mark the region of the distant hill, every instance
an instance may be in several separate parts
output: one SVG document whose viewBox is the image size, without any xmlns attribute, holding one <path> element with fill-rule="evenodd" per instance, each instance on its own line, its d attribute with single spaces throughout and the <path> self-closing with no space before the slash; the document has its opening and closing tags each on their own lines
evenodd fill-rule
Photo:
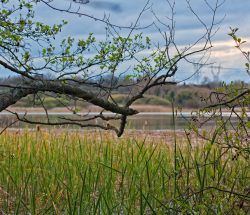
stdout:
<svg viewBox="0 0 250 215">
<path fill-rule="evenodd" d="M 151 90 L 141 99 L 135 102 L 135 105 L 156 105 L 170 107 L 173 97 L 176 105 L 181 107 L 188 108 L 194 108 L 201 107 L 202 103 L 200 98 L 208 96 L 211 91 L 211 89 L 207 87 L 203 86 L 187 85 L 183 86 L 171 86 L 159 88 L 155 88 Z M 47 96 L 43 96 L 40 98 L 32 96 L 28 96 L 17 102 L 13 107 L 42 107 L 42 103 L 48 109 L 69 106 L 76 106 L 80 109 L 82 108 L 86 108 L 89 104 L 85 102 L 79 102 L 75 103 L 74 99 L 65 97 L 56 97 L 53 95 L 47 94 Z M 123 93 L 118 92 L 113 95 L 112 99 L 116 102 L 121 105 L 125 104 L 125 103 L 128 98 L 128 93 L 123 92 Z"/>
<path fill-rule="evenodd" d="M 190 84 L 174 85 L 160 86 L 152 88 L 146 93 L 142 99 L 136 101 L 133 105 L 137 105 L 144 106 L 142 105 L 155 106 L 170 107 L 173 100 L 175 101 L 175 105 L 182 108 L 198 108 L 204 106 L 203 98 L 210 96 L 208 95 L 223 83 L 219 83 L 211 82 L 204 84 L 198 85 Z M 82 101 L 76 101 L 71 97 L 63 96 L 47 93 L 48 94 L 38 95 L 32 96 L 30 95 L 17 102 L 13 107 L 19 107 L 23 108 L 32 107 L 43 107 L 43 105 L 48 109 L 66 107 L 64 106 L 72 107 L 69 109 L 85 109 L 90 105 L 86 102 Z M 132 95 L 130 87 L 122 87 L 112 93 L 112 98 L 109 99 L 121 105 L 125 104 L 128 99 L 128 97 Z M 15 83 L 15 78 L 4 80 L 0 80 L 0 82 L 11 84 Z M 123 83 L 120 79 L 117 83 L 118 84 L 130 85 L 124 80 Z M 104 80 L 108 86 L 111 84 L 108 78 Z M 235 82 L 231 84 L 241 85 L 243 82 Z M 1 89 L 0 87 L 0 92 L 4 93 L 5 88 Z M 90 90 L 90 89 L 82 87 L 86 90 Z M 129 84 L 133 85 L 133 82 Z"/>
</svg>

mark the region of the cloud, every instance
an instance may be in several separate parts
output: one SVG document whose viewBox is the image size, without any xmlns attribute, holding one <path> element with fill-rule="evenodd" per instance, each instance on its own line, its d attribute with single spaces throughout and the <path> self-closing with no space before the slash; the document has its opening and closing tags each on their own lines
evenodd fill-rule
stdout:
<svg viewBox="0 0 250 215">
<path fill-rule="evenodd" d="M 224 4 L 218 9 L 216 16 L 216 21 L 223 21 L 218 25 L 219 29 L 213 39 L 214 50 L 211 56 L 211 62 L 224 67 L 229 67 L 240 68 L 244 67 L 244 60 L 238 51 L 233 47 L 234 45 L 228 36 L 229 27 L 237 27 L 241 30 L 238 32 L 250 42 L 249 27 L 250 13 L 249 15 L 250 1 L 226 0 Z M 145 6 L 146 0 L 124 1 L 126 0 L 106 0 L 106 4 L 103 0 L 90 0 L 90 4 L 81 6 L 80 9 L 81 12 L 101 18 L 105 15 L 110 17 L 110 21 L 115 24 L 124 26 L 128 26 L 132 23 L 134 23 L 143 7 Z M 86 38 L 89 32 L 94 33 L 97 38 L 101 39 L 105 38 L 105 25 L 101 23 L 83 16 L 77 16 L 59 12 L 52 10 L 44 5 L 40 4 L 36 9 L 37 20 L 43 21 L 51 24 L 59 21 L 63 19 L 70 22 L 58 40 L 66 36 L 73 36 Z M 184 47 L 192 43 L 204 33 L 204 27 L 189 9 L 186 0 L 176 0 L 175 10 L 176 28 L 176 40 L 177 44 Z M 171 24 L 168 18 L 171 13 L 166 0 L 151 0 L 150 3 L 151 8 L 143 14 L 140 21 L 140 25 L 144 26 L 157 21 L 151 11 L 152 8 L 160 20 L 165 23 Z M 191 0 L 190 2 L 194 10 L 205 23 L 209 24 L 213 17 L 211 16 L 212 12 L 203 0 Z M 152 27 L 144 30 L 145 34 L 149 35 L 155 43 L 159 42 L 162 43 L 162 38 L 156 28 Z M 68 8 L 71 2 L 70 0 L 55 0 L 53 5 L 60 8 Z M 79 4 L 71 4 L 71 10 L 78 10 Z M 240 77 L 236 73 L 230 72 L 230 78 Z M 216 0 L 209 0 L 210 5 L 215 4 Z M 129 32 L 122 29 L 121 34 L 125 35 Z M 113 5 L 116 5 L 118 9 L 112 10 Z M 188 67 L 193 71 L 192 66 Z M 244 79 L 247 77 L 242 75 Z M 163 25 L 160 26 L 164 29 Z M 187 75 L 189 72 L 185 72 Z M 173 2 L 173 0 L 168 1 Z"/>
</svg>

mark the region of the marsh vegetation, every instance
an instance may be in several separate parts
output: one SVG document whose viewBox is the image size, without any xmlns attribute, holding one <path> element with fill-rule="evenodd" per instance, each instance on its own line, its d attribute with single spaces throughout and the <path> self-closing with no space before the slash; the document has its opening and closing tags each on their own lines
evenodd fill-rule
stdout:
<svg viewBox="0 0 250 215">
<path fill-rule="evenodd" d="M 83 132 L 57 133 L 50 131 L 43 130 L 34 132 L 6 132 L 0 136 L 0 179 L 1 183 L 0 192 L 0 209 L 2 214 L 246 214 L 249 209 L 249 198 L 250 170 L 249 161 L 243 157 L 235 154 L 233 150 L 227 152 L 213 142 L 200 141 L 199 144 L 194 144 L 197 140 L 188 134 L 179 136 L 172 132 L 172 138 L 160 139 L 155 138 L 151 139 L 146 135 L 126 135 L 122 138 L 117 138 L 109 133 L 97 132 Z"/>
</svg>

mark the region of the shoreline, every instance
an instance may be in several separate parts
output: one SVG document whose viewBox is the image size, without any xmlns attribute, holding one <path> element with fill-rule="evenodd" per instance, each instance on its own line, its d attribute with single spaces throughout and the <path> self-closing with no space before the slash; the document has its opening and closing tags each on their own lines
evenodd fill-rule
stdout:
<svg viewBox="0 0 250 215">
<path fill-rule="evenodd" d="M 130 107 L 140 112 L 172 112 L 172 108 L 167 106 L 155 105 L 133 105 Z M 8 110 L 15 112 L 44 112 L 44 109 L 41 107 L 10 107 Z M 102 109 L 96 106 L 87 106 L 89 107 L 79 109 L 79 112 L 98 112 L 102 111 Z M 73 111 L 73 109 L 71 110 L 65 107 L 60 107 L 58 108 L 54 108 L 48 109 L 47 108 L 48 112 L 54 113 L 54 112 L 58 113 L 62 112 L 65 113 L 65 112 L 69 112 L 69 113 Z M 190 112 L 194 110 L 191 108 L 183 108 L 182 110 L 186 112 Z"/>
<path fill-rule="evenodd" d="M 140 112 L 139 113 L 139 114 L 150 115 L 151 113 L 154 114 L 164 115 L 164 114 L 168 115 L 173 112 L 172 108 L 167 106 L 153 105 L 134 105 L 130 107 Z M 8 110 L 12 112 L 25 113 L 45 113 L 44 109 L 40 107 L 26 107 L 28 108 L 20 107 L 10 107 Z M 48 113 L 53 114 L 71 114 L 73 113 L 73 109 L 71 110 L 65 107 L 61 108 L 57 108 L 47 109 Z M 77 113 L 85 113 L 83 114 L 89 113 L 96 114 L 94 113 L 99 113 L 103 110 L 101 108 L 94 106 L 88 106 L 90 107 L 80 109 Z M 175 111 L 177 111 L 177 113 L 181 113 L 186 114 L 184 113 L 189 113 L 189 114 L 199 109 L 192 108 L 175 108 Z M 224 113 L 230 113 L 230 110 L 229 110 L 225 108 L 223 110 Z M 0 114 L 3 113 L 9 113 L 6 111 L 2 111 Z M 109 112 L 103 112 L 106 114 L 112 114 Z M 240 108 L 238 111 L 240 112 Z"/>
</svg>

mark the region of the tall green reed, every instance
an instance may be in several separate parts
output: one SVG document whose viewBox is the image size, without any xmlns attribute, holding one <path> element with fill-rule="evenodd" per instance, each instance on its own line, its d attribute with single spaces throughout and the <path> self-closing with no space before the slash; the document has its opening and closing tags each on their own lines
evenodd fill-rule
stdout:
<svg viewBox="0 0 250 215">
<path fill-rule="evenodd" d="M 27 132 L 19 133 L 6 133 L 0 136 L 0 146 L 1 150 L 0 163 L 0 211 L 9 214 L 152 214 L 220 214 L 233 211 L 237 214 L 245 214 L 244 210 L 238 206 L 240 200 L 249 201 L 249 197 L 244 193 L 244 189 L 249 185 L 249 161 L 240 158 L 236 160 L 232 159 L 233 154 L 223 152 L 221 148 L 212 142 L 202 142 L 194 144 L 193 136 L 183 133 L 182 138 L 178 138 L 177 132 L 170 134 L 175 136 L 175 143 L 169 143 L 159 139 L 153 139 L 144 134 L 140 137 L 130 136 L 118 139 L 108 133 L 83 133 L 79 131 L 53 133 L 53 131 Z M 216 137 L 216 133 L 212 134 Z"/>
</svg>

